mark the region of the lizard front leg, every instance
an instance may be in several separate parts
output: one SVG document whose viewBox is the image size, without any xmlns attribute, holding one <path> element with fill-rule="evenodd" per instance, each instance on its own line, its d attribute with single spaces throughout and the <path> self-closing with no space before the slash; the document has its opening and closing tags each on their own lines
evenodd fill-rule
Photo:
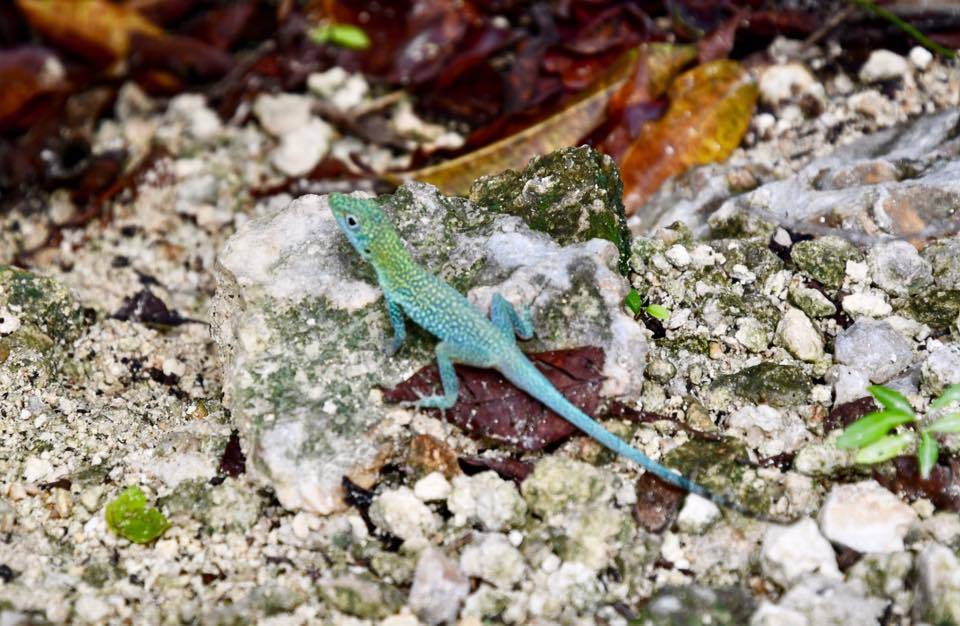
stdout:
<svg viewBox="0 0 960 626">
<path fill-rule="evenodd" d="M 518 314 L 513 306 L 499 293 L 494 293 L 491 304 L 491 322 L 506 335 L 512 339 L 515 333 L 522 339 L 527 340 L 533 337 L 533 325 L 529 308 L 524 308 L 522 315 Z"/>
<path fill-rule="evenodd" d="M 404 316 L 401 306 L 392 299 L 386 291 L 384 291 L 384 296 L 387 306 L 388 314 L 393 332 L 393 336 L 386 348 L 388 355 L 391 356 L 397 352 L 405 340 L 406 334 Z"/>
</svg>

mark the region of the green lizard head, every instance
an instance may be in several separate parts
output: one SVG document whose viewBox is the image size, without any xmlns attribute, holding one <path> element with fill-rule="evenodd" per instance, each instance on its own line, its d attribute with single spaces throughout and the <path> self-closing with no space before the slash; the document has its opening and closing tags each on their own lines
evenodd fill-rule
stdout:
<svg viewBox="0 0 960 626">
<path fill-rule="evenodd" d="M 392 225 L 374 200 L 349 196 L 333 192 L 329 197 L 329 205 L 338 225 L 358 253 L 368 262 L 374 262 L 378 253 L 387 253 L 398 245 L 402 248 L 398 235 Z"/>
</svg>

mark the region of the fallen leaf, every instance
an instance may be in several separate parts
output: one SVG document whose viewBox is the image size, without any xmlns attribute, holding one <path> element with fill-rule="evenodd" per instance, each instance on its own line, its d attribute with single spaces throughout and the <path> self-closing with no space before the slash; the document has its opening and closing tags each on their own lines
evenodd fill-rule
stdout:
<svg viewBox="0 0 960 626">
<path fill-rule="evenodd" d="M 625 54 L 600 78 L 592 89 L 587 90 L 565 105 L 557 112 L 531 127 L 455 159 L 422 169 L 393 175 L 397 182 L 404 180 L 417 180 L 434 184 L 445 193 L 452 195 L 465 195 L 476 178 L 508 169 L 522 169 L 532 157 L 538 154 L 546 154 L 561 147 L 574 145 L 603 121 L 607 104 L 613 92 L 621 86 L 631 71 L 638 52 L 634 50 Z"/>
<path fill-rule="evenodd" d="M 685 494 L 683 490 L 660 479 L 646 471 L 637 481 L 635 489 L 637 500 L 632 509 L 634 519 L 649 532 L 658 533 L 668 528 L 676 518 L 682 500 Z"/>
<path fill-rule="evenodd" d="M 459 458 L 460 463 L 467 475 L 487 470 L 494 470 L 502 479 L 521 482 L 533 471 L 533 464 L 510 458 L 495 458 L 476 456 L 464 456 Z"/>
<path fill-rule="evenodd" d="M 645 123 L 662 116 L 666 108 L 666 103 L 662 97 L 672 81 L 681 70 L 696 59 L 697 52 L 695 46 L 658 43 L 641 45 L 638 61 L 629 79 L 611 97 L 607 110 L 607 119 L 593 136 L 602 138 L 598 145 L 599 149 L 618 160 L 637 137 Z"/>
<path fill-rule="evenodd" d="M 676 78 L 668 92 L 670 105 L 665 115 L 657 121 L 646 123 L 639 136 L 626 152 L 620 164 L 625 192 L 625 204 L 628 215 L 636 211 L 659 187 L 665 180 L 694 166 L 724 160 L 736 148 L 746 131 L 757 97 L 757 86 L 738 62 L 727 60 L 719 60 L 695 67 Z"/>
<path fill-rule="evenodd" d="M 36 46 L 24 46 L 10 50 L 0 50 L 0 84 L 3 88 L 0 92 L 0 131 L 27 128 L 42 114 L 40 99 L 50 94 L 64 91 L 67 86 L 64 68 L 52 51 Z"/>
<path fill-rule="evenodd" d="M 573 425 L 506 380 L 495 370 L 456 365 L 461 391 L 457 403 L 445 412 L 445 418 L 471 435 L 509 444 L 523 450 L 538 450 L 566 439 L 578 431 Z M 604 356 L 603 349 L 596 347 L 579 348 L 531 354 L 527 356 L 546 376 L 555 387 L 576 406 L 589 415 L 596 417 L 601 404 L 599 393 L 603 383 L 602 367 Z M 391 390 L 385 392 L 385 399 L 392 402 L 413 401 L 420 396 L 440 393 L 439 376 L 435 364 L 429 364 Z M 439 413 L 437 409 L 427 410 Z"/>
<path fill-rule="evenodd" d="M 30 24 L 47 38 L 86 57 L 99 61 L 115 61 L 125 58 L 129 49 L 131 36 L 135 33 L 159 37 L 164 35 L 164 31 L 130 7 L 105 0 L 57 1 L 43 0 L 15 0 Z"/>
<path fill-rule="evenodd" d="M 245 473 L 245 468 L 246 458 L 242 450 L 237 429 L 233 430 L 230 435 L 227 443 L 220 459 L 218 470 L 221 475 L 235 477 Z"/>
<path fill-rule="evenodd" d="M 456 453 L 448 444 L 428 434 L 419 434 L 411 440 L 406 460 L 407 464 L 419 475 L 424 476 L 436 471 L 441 472 L 446 478 L 450 479 L 461 473 Z"/>
<path fill-rule="evenodd" d="M 167 305 L 148 289 L 144 288 L 134 296 L 126 298 L 120 309 L 112 315 L 113 318 L 125 321 L 132 321 L 161 326 L 177 326 L 194 320 L 182 316 L 175 310 L 168 309 Z"/>
<path fill-rule="evenodd" d="M 874 470 L 874 478 L 886 488 L 902 497 L 912 500 L 927 498 L 934 504 L 937 509 L 960 512 L 960 458 L 941 456 L 933 467 L 928 478 L 921 478 L 916 455 L 904 455 L 894 458 L 891 463 L 883 465 Z"/>
<path fill-rule="evenodd" d="M 824 423 L 824 432 L 828 432 L 840 428 L 844 428 L 868 414 L 879 409 L 879 407 L 871 396 L 867 396 L 862 398 L 837 405 L 830 411 Z"/>
</svg>

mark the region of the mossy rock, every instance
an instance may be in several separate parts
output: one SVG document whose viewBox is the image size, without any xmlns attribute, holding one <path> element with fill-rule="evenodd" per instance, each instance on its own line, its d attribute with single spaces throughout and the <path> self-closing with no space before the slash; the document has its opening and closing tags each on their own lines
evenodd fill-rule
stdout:
<svg viewBox="0 0 960 626">
<path fill-rule="evenodd" d="M 334 579 L 322 581 L 320 591 L 325 600 L 340 612 L 364 619 L 381 619 L 398 611 L 405 601 L 401 591 L 391 586 L 377 581 L 368 575 L 344 575 Z"/>
<path fill-rule="evenodd" d="M 719 440 L 693 439 L 667 453 L 661 460 L 662 464 L 675 470 L 714 493 L 740 505 L 746 510 L 758 516 L 768 514 L 771 504 L 783 494 L 780 486 L 771 486 L 756 480 L 748 480 L 747 472 L 753 472 L 746 445 L 737 439 L 725 437 Z"/>
<path fill-rule="evenodd" d="M 21 328 L 29 326 L 49 338 L 53 344 L 64 346 L 70 345 L 83 334 L 88 324 L 84 311 L 63 285 L 52 279 L 4 265 L 0 265 L 0 307 L 6 307 L 20 319 Z"/>
<path fill-rule="evenodd" d="M 944 289 L 930 288 L 908 297 L 906 309 L 908 313 L 918 321 L 928 325 L 935 330 L 942 331 L 949 330 L 956 322 L 960 313 L 960 289 Z"/>
<path fill-rule="evenodd" d="M 756 403 L 768 404 L 777 407 L 785 407 L 804 403 L 808 397 L 812 384 L 806 372 L 801 367 L 764 362 L 741 370 L 735 373 L 717 378 L 711 388 L 729 387 L 734 394 L 743 399 Z"/>
<path fill-rule="evenodd" d="M 802 273 L 818 281 L 830 289 L 838 289 L 842 286 L 848 261 L 863 261 L 863 255 L 858 249 L 846 240 L 833 236 L 828 236 L 819 239 L 799 242 L 791 248 L 791 259 Z"/>
<path fill-rule="evenodd" d="M 623 185 L 616 165 L 610 157 L 585 146 L 561 149 L 546 155 L 533 158 L 523 171 L 508 170 L 500 174 L 479 178 L 472 187 L 468 197 L 476 204 L 495 212 L 520 216 L 533 229 L 546 233 L 563 245 L 582 242 L 595 238 L 605 239 L 615 244 L 620 252 L 620 272 L 626 274 L 630 256 L 630 234 L 627 226 L 623 201 Z"/>
<path fill-rule="evenodd" d="M 783 269 L 784 265 L 783 261 L 769 249 L 766 240 L 756 238 L 732 241 L 728 240 L 722 240 L 710 242 L 711 246 L 719 253 L 723 254 L 726 259 L 723 266 L 726 272 L 730 273 L 734 265 L 741 264 L 745 266 L 757 276 L 757 282 L 762 283 L 772 274 Z"/>
<path fill-rule="evenodd" d="M 659 590 L 643 606 L 636 617 L 628 622 L 632 626 L 700 626 L 706 624 L 717 626 L 736 626 L 748 623 L 755 607 L 755 602 L 748 592 L 738 588 L 714 589 L 692 585 L 678 587 L 668 586 Z"/>
</svg>

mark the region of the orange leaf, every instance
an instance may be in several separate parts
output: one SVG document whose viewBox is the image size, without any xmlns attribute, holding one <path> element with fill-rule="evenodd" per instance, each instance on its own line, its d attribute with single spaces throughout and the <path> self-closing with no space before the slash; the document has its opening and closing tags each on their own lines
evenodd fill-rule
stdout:
<svg viewBox="0 0 960 626">
<path fill-rule="evenodd" d="M 513 135 L 452 160 L 415 171 L 395 174 L 393 178 L 401 180 L 417 180 L 433 184 L 447 195 L 466 195 L 475 179 L 481 176 L 500 172 L 509 169 L 522 169 L 532 157 L 575 144 L 604 120 L 607 104 L 611 96 L 625 81 L 630 74 L 637 57 L 637 50 L 631 50 L 620 57 L 593 86 L 557 112 L 540 122 Z"/>
<path fill-rule="evenodd" d="M 30 24 L 47 38 L 82 55 L 101 61 L 115 61 L 125 58 L 129 49 L 131 37 L 134 33 L 155 36 L 164 36 L 164 31 L 129 7 L 104 0 L 17 0 L 17 4 Z"/>
<path fill-rule="evenodd" d="M 628 215 L 634 213 L 669 177 L 682 173 L 692 166 L 725 160 L 738 145 L 747 129 L 757 99 L 757 87 L 748 74 L 737 62 L 724 59 L 700 65 L 679 76 L 669 88 L 670 105 L 664 117 L 644 125 L 639 136 L 622 157 L 621 170 L 625 191 L 625 207 Z"/>
</svg>

